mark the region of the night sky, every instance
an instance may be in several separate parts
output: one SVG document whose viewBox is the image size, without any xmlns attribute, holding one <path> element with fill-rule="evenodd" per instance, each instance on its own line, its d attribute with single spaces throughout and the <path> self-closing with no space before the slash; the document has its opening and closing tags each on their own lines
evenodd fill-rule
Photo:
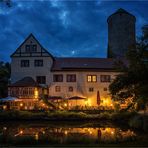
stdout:
<svg viewBox="0 0 148 148">
<path fill-rule="evenodd" d="M 106 57 L 107 49 L 107 17 L 116 11 L 117 9 L 122 8 L 128 11 L 136 16 L 136 34 L 138 37 L 141 33 L 141 28 L 144 24 L 148 24 L 148 1 L 143 1 L 139 0 L 133 1 L 127 1 L 119 0 L 121 1 L 90 0 L 72 1 L 52 0 L 48 1 L 40 0 L 34 0 L 16 1 L 12 0 L 11 8 L 1 2 L 0 5 L 0 60 L 6 61 L 10 61 L 10 56 L 31 32 L 32 32 L 39 41 L 51 54 L 55 56 L 68 57 Z"/>
</svg>

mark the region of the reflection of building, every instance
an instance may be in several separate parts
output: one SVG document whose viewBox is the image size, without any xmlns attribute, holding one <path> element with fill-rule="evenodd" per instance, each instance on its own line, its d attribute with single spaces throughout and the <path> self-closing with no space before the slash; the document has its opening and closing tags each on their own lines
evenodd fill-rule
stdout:
<svg viewBox="0 0 148 148">
<path fill-rule="evenodd" d="M 36 104 L 37 99 L 39 99 L 45 95 L 51 102 L 53 98 L 57 98 L 61 97 L 65 100 L 63 106 L 67 107 L 80 106 L 82 107 L 87 106 L 91 106 L 95 107 L 102 106 L 107 106 L 112 107 L 112 103 L 111 99 L 109 95 L 108 87 L 110 83 L 115 77 L 118 73 L 115 71 L 114 66 L 115 59 L 107 58 L 59 58 L 55 57 L 48 52 L 38 41 L 31 33 L 27 38 L 17 49 L 11 56 L 12 60 L 11 67 L 11 83 L 9 89 L 9 95 L 17 97 L 23 100 L 26 109 L 30 108 L 28 104 Z M 115 14 L 109 17 L 108 22 L 110 27 L 112 22 L 112 26 L 118 26 L 118 22 L 120 22 L 124 28 L 128 27 L 126 23 L 123 22 L 128 21 L 132 18 L 131 23 L 134 25 L 135 18 L 123 10 L 119 9 L 120 13 Z M 109 37 L 109 44 L 114 43 L 114 48 L 118 43 L 112 42 L 111 38 L 117 38 L 111 34 L 120 31 L 116 29 L 110 28 Z M 124 37 L 130 35 L 129 28 L 127 28 L 126 35 L 122 31 Z M 121 39 L 123 43 L 126 43 L 127 40 L 123 40 L 120 36 L 119 40 Z M 134 39 L 134 28 L 132 28 L 133 34 L 131 38 Z M 78 98 L 74 100 L 68 99 L 73 97 Z"/>
<path fill-rule="evenodd" d="M 105 128 L 101 128 L 95 127 L 97 128 L 87 127 L 82 128 L 78 127 L 53 127 L 49 127 L 46 125 L 40 126 L 32 124 L 33 125 L 9 127 L 0 127 L 0 132 L 3 139 L 5 137 L 8 141 L 10 138 L 11 137 L 15 143 L 19 138 L 25 139 L 25 137 L 29 137 L 32 141 L 45 141 L 45 139 L 47 143 L 53 142 L 53 140 L 57 144 L 62 143 L 60 144 L 65 144 L 71 142 L 74 144 L 80 142 L 80 144 L 86 143 L 88 142 L 92 143 L 111 142 L 123 142 L 127 140 L 135 137 L 136 135 L 133 131 L 129 130 L 124 130 L 124 131 L 119 128 L 109 128 L 103 127 Z"/>
</svg>

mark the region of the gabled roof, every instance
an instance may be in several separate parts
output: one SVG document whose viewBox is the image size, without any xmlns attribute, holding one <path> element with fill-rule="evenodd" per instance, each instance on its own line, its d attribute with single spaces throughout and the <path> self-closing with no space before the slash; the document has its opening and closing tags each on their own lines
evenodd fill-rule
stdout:
<svg viewBox="0 0 148 148">
<path fill-rule="evenodd" d="M 115 59 L 109 58 L 55 58 L 55 60 L 53 64 L 53 66 L 51 70 L 54 71 L 111 71 L 115 70 L 114 65 Z"/>
<path fill-rule="evenodd" d="M 112 16 L 116 14 L 119 14 L 124 13 L 129 15 L 133 17 L 134 17 L 135 21 L 136 20 L 135 16 L 128 12 L 124 9 L 123 8 L 119 8 L 117 11 L 108 17 L 107 22 L 109 22 L 109 20 L 111 17 Z"/>
<path fill-rule="evenodd" d="M 39 86 L 37 82 L 35 81 L 34 80 L 32 77 L 24 77 L 24 78 L 14 83 L 9 85 L 11 87 L 38 87 Z"/>
<path fill-rule="evenodd" d="M 17 53 L 17 49 L 18 51 L 26 41 L 31 37 L 37 42 L 40 46 L 48 55 L 54 59 L 54 57 L 43 47 L 33 34 L 31 33 L 22 43 L 10 57 L 12 57 Z"/>
</svg>

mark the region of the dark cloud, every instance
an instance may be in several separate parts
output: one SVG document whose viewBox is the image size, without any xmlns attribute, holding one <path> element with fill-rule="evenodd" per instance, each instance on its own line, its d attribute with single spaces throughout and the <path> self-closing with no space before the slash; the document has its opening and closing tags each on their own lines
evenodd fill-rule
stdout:
<svg viewBox="0 0 148 148">
<path fill-rule="evenodd" d="M 4 4 L 0 3 L 0 54 L 0 60 L 4 60 L 6 61 L 10 60 L 9 56 L 23 41 L 30 33 L 33 33 L 44 47 L 48 49 L 54 56 L 64 56 L 99 57 L 106 57 L 107 41 L 107 17 L 121 7 L 125 9 L 136 16 L 137 20 L 137 35 L 140 35 L 142 25 L 148 22 L 147 17 L 148 9 L 147 11 L 148 2 L 144 1 L 110 1 L 92 0 L 88 1 L 80 0 L 75 1 L 69 0 L 65 1 L 59 0 L 33 0 L 20 1 L 12 1 L 12 7 L 8 7 Z"/>
</svg>

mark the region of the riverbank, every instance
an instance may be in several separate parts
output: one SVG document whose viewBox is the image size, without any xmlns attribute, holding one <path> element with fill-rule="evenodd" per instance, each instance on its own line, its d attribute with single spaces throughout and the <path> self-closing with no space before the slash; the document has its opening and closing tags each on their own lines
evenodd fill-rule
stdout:
<svg viewBox="0 0 148 148">
<path fill-rule="evenodd" d="M 81 120 L 94 121 L 99 120 L 97 121 L 103 120 L 114 121 L 118 121 L 125 122 L 130 118 L 138 114 L 135 112 L 121 112 L 123 113 L 117 112 L 110 112 L 106 111 L 99 113 L 87 113 L 83 112 L 65 111 L 29 111 L 25 111 L 13 110 L 9 110 L 7 111 L 0 111 L 0 121 L 11 121 L 15 120 L 19 121 L 23 120 L 30 121 L 36 120 L 49 121 L 77 121 Z"/>
<path fill-rule="evenodd" d="M 148 132 L 148 117 L 147 115 L 139 114 L 136 112 L 114 112 L 106 111 L 98 113 L 94 113 L 94 111 L 90 112 L 91 113 L 68 111 L 25 111 L 13 110 L 9 110 L 7 111 L 0 111 L 0 121 L 32 121 L 30 122 L 37 121 L 43 121 L 41 122 L 50 121 L 54 121 L 59 122 L 63 121 L 74 122 L 82 121 L 87 122 L 98 122 L 103 121 L 118 124 L 122 124 L 130 127 L 131 128 L 139 130 L 144 130 L 142 131 Z"/>
</svg>

